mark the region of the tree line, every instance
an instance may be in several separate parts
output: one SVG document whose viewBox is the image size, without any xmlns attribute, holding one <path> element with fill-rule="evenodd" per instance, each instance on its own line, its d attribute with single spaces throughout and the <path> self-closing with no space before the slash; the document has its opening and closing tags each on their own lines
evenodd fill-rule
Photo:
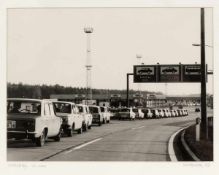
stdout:
<svg viewBox="0 0 219 175">
<path fill-rule="evenodd" d="M 50 95 L 53 94 L 86 94 L 87 89 L 82 87 L 73 87 L 67 86 L 67 87 L 59 85 L 60 84 L 52 85 L 44 85 L 46 84 L 40 85 L 32 85 L 20 83 L 17 84 L 13 83 L 7 83 L 7 97 L 10 98 L 42 98 L 42 99 L 46 98 L 46 99 L 50 98 Z M 126 94 L 126 90 L 106 89 L 92 89 L 92 93 L 95 94 Z M 145 95 L 148 94 L 163 94 L 160 92 L 155 92 L 145 91 L 141 91 L 141 94 Z M 131 94 L 137 94 L 138 92 L 139 91 L 131 90 L 128 92 Z"/>
</svg>

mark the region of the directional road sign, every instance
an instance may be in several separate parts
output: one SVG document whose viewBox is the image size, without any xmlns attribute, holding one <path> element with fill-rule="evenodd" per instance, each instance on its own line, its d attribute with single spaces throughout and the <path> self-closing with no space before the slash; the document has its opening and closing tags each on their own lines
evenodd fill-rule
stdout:
<svg viewBox="0 0 219 175">
<path fill-rule="evenodd" d="M 162 83 L 167 82 L 201 82 L 201 68 L 200 64 L 184 64 L 186 65 L 180 64 L 176 65 L 172 64 L 173 65 L 134 65 L 134 82 L 137 83 L 149 83 L 158 82 Z M 207 70 L 207 65 L 206 68 Z"/>
<path fill-rule="evenodd" d="M 158 80 L 160 82 L 179 82 L 180 80 L 180 65 L 159 65 L 159 69 Z"/>
<path fill-rule="evenodd" d="M 156 82 L 156 65 L 151 65 L 153 66 L 147 65 L 148 66 L 144 65 L 138 65 L 134 66 L 134 82 Z"/>
<path fill-rule="evenodd" d="M 182 70 L 183 68 L 183 73 L 181 74 L 183 74 L 182 78 L 183 76 L 183 82 L 200 82 L 201 80 L 201 66 L 196 64 L 192 65 L 183 65 L 182 68 L 183 66 Z"/>
</svg>

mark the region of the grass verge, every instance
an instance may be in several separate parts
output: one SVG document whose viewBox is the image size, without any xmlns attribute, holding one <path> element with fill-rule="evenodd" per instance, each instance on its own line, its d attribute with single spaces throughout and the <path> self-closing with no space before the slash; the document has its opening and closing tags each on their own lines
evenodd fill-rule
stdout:
<svg viewBox="0 0 219 175">
<path fill-rule="evenodd" d="M 186 129 L 185 136 L 185 140 L 188 145 L 195 155 L 202 161 L 213 161 L 213 142 L 209 140 L 201 140 L 198 142 L 195 141 L 195 125 L 193 125 Z"/>
</svg>

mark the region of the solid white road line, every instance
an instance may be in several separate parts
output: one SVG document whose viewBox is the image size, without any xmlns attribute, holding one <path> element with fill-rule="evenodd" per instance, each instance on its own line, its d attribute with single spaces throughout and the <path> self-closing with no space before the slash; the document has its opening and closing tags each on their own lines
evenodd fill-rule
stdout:
<svg viewBox="0 0 219 175">
<path fill-rule="evenodd" d="M 194 154 L 185 141 L 184 137 L 185 133 L 185 132 L 184 130 L 181 136 L 181 141 L 184 147 L 188 153 L 192 158 L 192 159 L 196 161 L 200 161 L 200 159 Z"/>
<path fill-rule="evenodd" d="M 94 140 L 93 140 L 78 146 L 73 148 L 74 149 L 71 149 L 67 151 L 65 151 L 65 154 L 67 154 L 75 150 L 77 150 L 86 146 L 93 143 L 98 141 L 102 139 L 103 138 L 98 138 Z"/>
<path fill-rule="evenodd" d="M 171 136 L 168 143 L 168 153 L 171 160 L 172 161 L 178 161 L 178 160 L 175 153 L 174 148 L 174 144 L 173 146 L 174 142 L 174 139 L 178 133 L 182 131 L 183 130 L 188 127 L 189 126 L 182 128 L 177 131 L 172 135 Z"/>
<path fill-rule="evenodd" d="M 81 145 L 74 148 L 73 149 L 73 150 L 77 150 L 88 145 L 98 141 L 101 140 L 102 140 L 102 138 L 98 138 L 96 139 Z"/>
</svg>

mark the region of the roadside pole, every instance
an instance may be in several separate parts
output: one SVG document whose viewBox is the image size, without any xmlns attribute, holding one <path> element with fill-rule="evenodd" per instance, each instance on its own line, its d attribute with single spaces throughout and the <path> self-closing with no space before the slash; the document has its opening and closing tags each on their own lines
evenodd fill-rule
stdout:
<svg viewBox="0 0 219 175">
<path fill-rule="evenodd" d="M 205 22 L 204 20 L 205 16 L 204 12 L 204 8 L 201 8 L 201 139 L 208 139 L 208 131 L 207 120 L 206 103 L 206 74 L 205 51 Z"/>
</svg>

